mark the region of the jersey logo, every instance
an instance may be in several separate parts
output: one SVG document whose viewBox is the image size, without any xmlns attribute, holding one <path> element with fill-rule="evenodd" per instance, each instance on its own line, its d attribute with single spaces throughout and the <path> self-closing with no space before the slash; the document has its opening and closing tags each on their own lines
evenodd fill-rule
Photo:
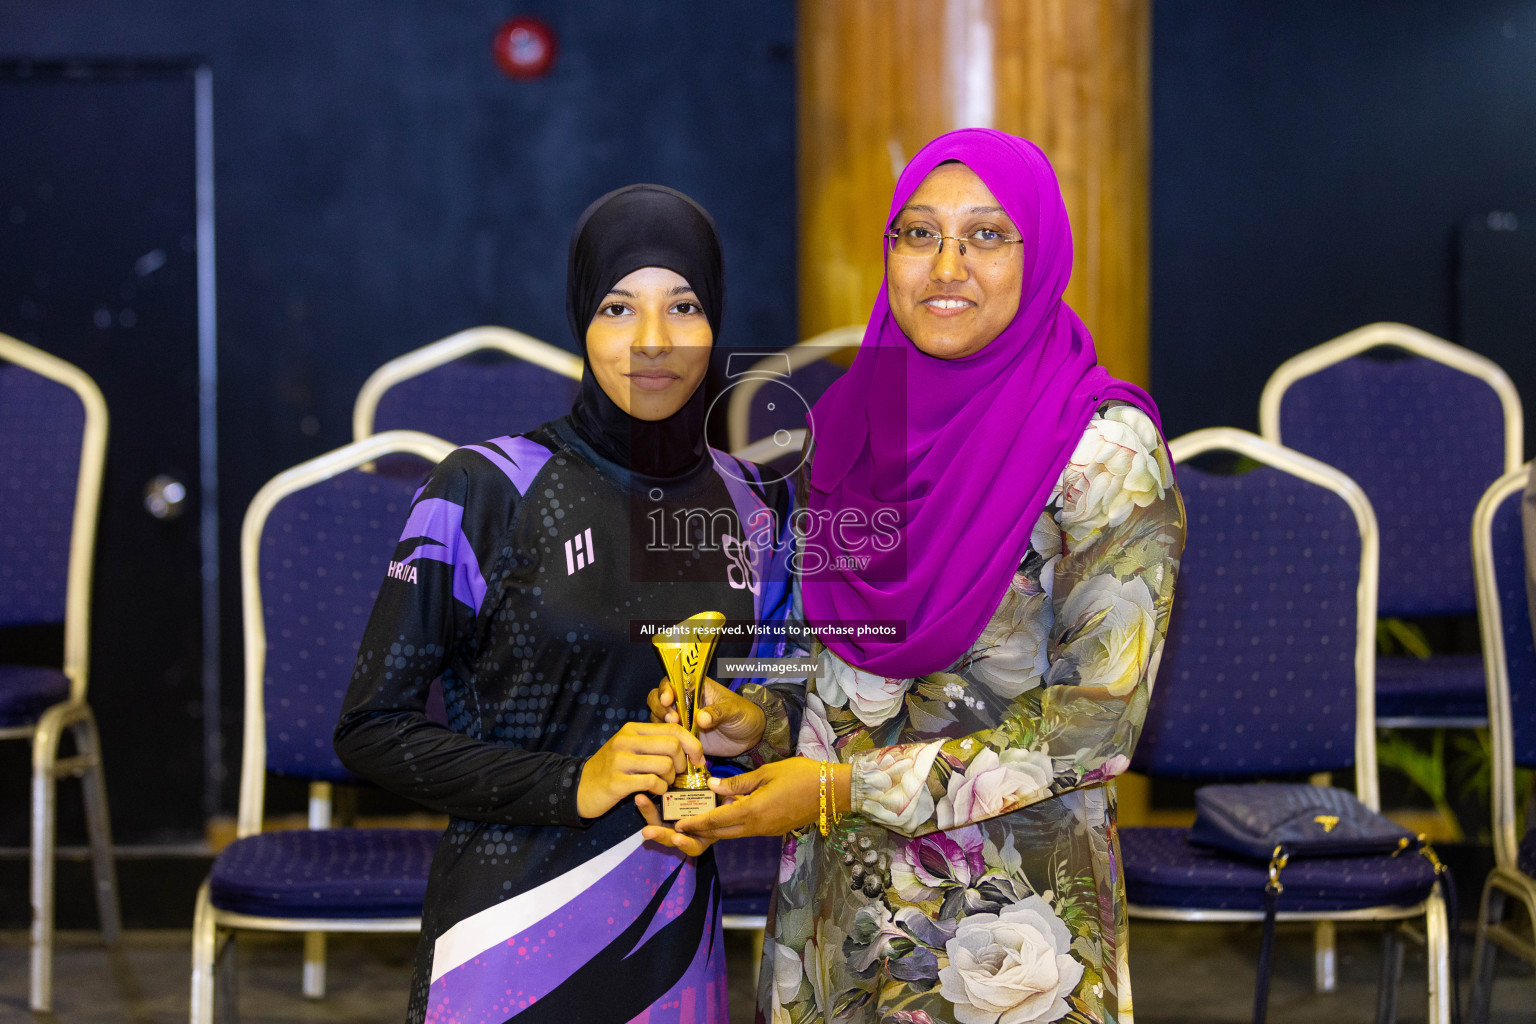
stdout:
<svg viewBox="0 0 1536 1024">
<path fill-rule="evenodd" d="M 416 566 L 412 564 L 390 561 L 387 571 L 387 576 L 414 584 L 418 582 Z"/>
<path fill-rule="evenodd" d="M 729 534 L 721 536 L 721 550 L 728 560 L 727 569 L 727 582 L 732 589 L 745 589 L 757 596 L 760 592 L 760 582 L 752 564 L 751 551 L 748 545 Z"/>
<path fill-rule="evenodd" d="M 572 539 L 568 539 L 564 545 L 568 571 L 567 576 L 571 575 L 580 569 L 595 562 L 595 553 L 591 531 L 588 527 L 583 533 Z"/>
</svg>

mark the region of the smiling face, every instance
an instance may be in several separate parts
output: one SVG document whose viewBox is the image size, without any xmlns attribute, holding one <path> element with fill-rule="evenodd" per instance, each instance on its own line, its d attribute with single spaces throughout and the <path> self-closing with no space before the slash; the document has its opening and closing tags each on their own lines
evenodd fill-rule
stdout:
<svg viewBox="0 0 1536 1024">
<path fill-rule="evenodd" d="M 604 297 L 586 332 L 588 361 L 601 389 L 629 416 L 650 422 L 665 419 L 678 411 L 699 386 L 707 370 L 713 334 L 702 306 L 689 283 L 673 270 L 649 266 L 630 273 L 617 282 Z"/>
<path fill-rule="evenodd" d="M 1018 312 L 1023 285 L 1024 245 L 1010 244 L 985 254 L 973 247 L 962 257 L 956 238 L 967 238 L 988 230 L 1018 239 L 1018 230 L 981 179 L 964 164 L 948 163 L 935 168 L 916 189 L 890 225 L 893 230 L 925 229 L 948 237 L 937 256 L 903 256 L 893 252 L 887 256 L 888 301 L 899 327 L 923 353 L 951 360 L 976 353 L 997 337 Z"/>
</svg>

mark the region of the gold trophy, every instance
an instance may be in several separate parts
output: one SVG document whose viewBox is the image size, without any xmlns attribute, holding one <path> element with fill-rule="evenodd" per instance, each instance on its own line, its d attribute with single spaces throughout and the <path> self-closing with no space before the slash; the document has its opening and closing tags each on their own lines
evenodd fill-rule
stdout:
<svg viewBox="0 0 1536 1024">
<path fill-rule="evenodd" d="M 719 612 L 701 612 L 680 623 L 659 632 L 653 641 L 659 652 L 674 692 L 674 703 L 681 726 L 697 736 L 699 732 L 697 713 L 703 701 L 703 684 L 725 617 Z M 662 798 L 662 819 L 670 821 L 706 812 L 716 807 L 716 796 L 709 786 L 710 776 L 706 767 L 695 767 L 690 763 L 683 775 L 677 777 Z"/>
</svg>

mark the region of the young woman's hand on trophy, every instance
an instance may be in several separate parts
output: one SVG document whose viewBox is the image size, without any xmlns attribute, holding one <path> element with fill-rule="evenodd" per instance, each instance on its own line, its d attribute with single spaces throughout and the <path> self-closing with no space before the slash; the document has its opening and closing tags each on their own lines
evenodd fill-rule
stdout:
<svg viewBox="0 0 1536 1024">
<path fill-rule="evenodd" d="M 735 757 L 759 745 L 766 725 L 766 718 L 762 707 L 706 676 L 701 689 L 701 702 L 696 719 L 698 734 L 707 755 L 717 757 Z M 676 707 L 676 696 L 669 679 L 664 679 L 646 696 L 652 722 L 678 724 L 680 720 Z"/>
</svg>

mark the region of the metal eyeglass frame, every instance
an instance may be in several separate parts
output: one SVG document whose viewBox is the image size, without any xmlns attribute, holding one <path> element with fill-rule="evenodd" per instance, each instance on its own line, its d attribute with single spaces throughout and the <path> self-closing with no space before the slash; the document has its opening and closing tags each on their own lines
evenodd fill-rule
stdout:
<svg viewBox="0 0 1536 1024">
<path fill-rule="evenodd" d="M 886 255 L 900 255 L 906 258 L 935 258 L 942 254 L 945 240 L 955 240 L 959 246 L 959 255 L 965 258 L 968 254 L 966 249 L 967 237 L 935 234 L 939 241 L 938 248 L 931 254 L 899 254 L 895 252 L 895 245 L 902 233 L 898 230 L 884 232 L 882 237 L 888 241 L 885 247 Z M 977 249 L 989 256 L 994 253 L 1000 253 L 1004 251 L 1001 247 L 1011 244 L 1024 244 L 1021 237 L 999 239 L 999 249 L 991 250 Z"/>
</svg>

